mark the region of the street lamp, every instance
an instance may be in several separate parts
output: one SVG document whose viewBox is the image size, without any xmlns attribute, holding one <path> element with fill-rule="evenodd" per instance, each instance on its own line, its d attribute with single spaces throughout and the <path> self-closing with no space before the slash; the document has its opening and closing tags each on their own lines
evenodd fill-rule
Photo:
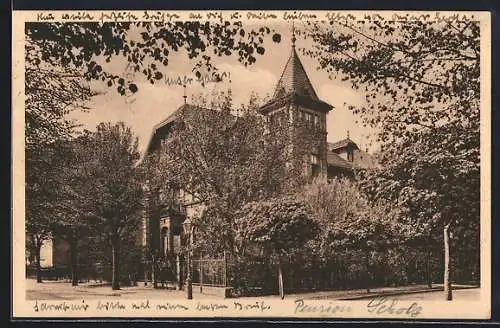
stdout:
<svg viewBox="0 0 500 328">
<path fill-rule="evenodd" d="M 192 241 L 194 230 L 194 226 L 188 217 L 185 222 L 183 224 L 185 228 L 185 231 L 188 232 L 187 249 L 187 259 L 186 257 L 187 267 L 186 283 L 187 289 L 187 299 L 193 299 L 192 278 L 191 252 L 193 239 Z"/>
</svg>

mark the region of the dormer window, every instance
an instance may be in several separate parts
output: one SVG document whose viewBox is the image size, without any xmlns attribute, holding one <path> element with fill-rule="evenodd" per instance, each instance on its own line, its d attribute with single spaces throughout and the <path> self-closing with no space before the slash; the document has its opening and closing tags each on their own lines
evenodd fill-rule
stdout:
<svg viewBox="0 0 500 328">
<path fill-rule="evenodd" d="M 347 148 L 347 159 L 349 162 L 353 162 L 354 158 L 354 148 L 353 146 L 349 144 Z"/>
</svg>

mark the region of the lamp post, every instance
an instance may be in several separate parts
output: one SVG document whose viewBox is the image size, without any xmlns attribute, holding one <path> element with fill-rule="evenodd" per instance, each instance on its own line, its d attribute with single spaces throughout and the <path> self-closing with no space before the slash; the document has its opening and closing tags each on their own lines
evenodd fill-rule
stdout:
<svg viewBox="0 0 500 328">
<path fill-rule="evenodd" d="M 187 268 L 186 283 L 187 299 L 191 300 L 192 298 L 193 300 L 192 278 L 191 252 L 192 246 L 192 241 L 194 229 L 194 225 L 192 223 L 189 218 L 184 222 L 185 231 L 188 232 L 187 249 L 187 255 L 186 260 Z"/>
</svg>

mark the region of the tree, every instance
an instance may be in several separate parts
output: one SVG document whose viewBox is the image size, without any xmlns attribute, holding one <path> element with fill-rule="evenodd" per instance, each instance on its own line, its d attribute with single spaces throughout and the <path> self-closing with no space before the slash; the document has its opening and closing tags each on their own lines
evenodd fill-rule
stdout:
<svg viewBox="0 0 500 328">
<path fill-rule="evenodd" d="M 236 239 L 241 248 L 245 248 L 254 243 L 262 247 L 265 253 L 271 256 L 276 256 L 278 263 L 278 274 L 279 292 L 282 299 L 284 298 L 283 274 L 282 265 L 282 257 L 289 256 L 291 252 L 301 247 L 317 233 L 318 227 L 305 204 L 291 197 L 285 197 L 281 198 L 276 198 L 263 201 L 247 203 L 238 213 L 235 224 L 236 228 Z"/>
<path fill-rule="evenodd" d="M 264 43 L 267 36 L 273 32 L 270 28 L 263 26 L 253 29 L 246 29 L 241 21 L 206 22 L 176 21 L 174 22 L 107 22 L 103 23 L 93 22 L 80 23 L 76 22 L 61 23 L 57 22 L 32 22 L 25 25 L 28 44 L 36 50 L 31 58 L 31 62 L 36 65 L 47 63 L 55 66 L 70 67 L 81 70 L 86 79 L 106 81 L 109 87 L 116 87 L 117 92 L 123 95 L 128 92 L 137 92 L 138 88 L 135 83 L 111 72 L 106 69 L 106 63 L 117 57 L 124 57 L 132 66 L 133 71 L 142 73 L 152 83 L 162 79 L 165 74 L 161 67 L 169 65 L 169 54 L 184 51 L 188 59 L 196 59 L 193 69 L 201 82 L 202 71 L 206 71 L 213 76 L 221 78 L 212 62 L 212 56 L 226 56 L 237 55 L 239 61 L 246 66 L 254 63 L 257 57 L 265 53 Z M 279 34 L 273 33 L 273 42 L 280 42 Z"/>
<path fill-rule="evenodd" d="M 88 238 L 93 238 L 98 232 L 94 229 L 93 222 L 89 216 L 86 207 L 88 203 L 83 201 L 75 191 L 85 190 L 85 185 L 89 178 L 82 166 L 88 165 L 88 150 L 91 145 L 89 132 L 87 130 L 85 133 L 73 139 L 69 140 L 60 141 L 60 147 L 65 150 L 63 155 L 55 167 L 55 173 L 59 178 L 60 186 L 60 191 L 57 199 L 52 200 L 52 205 L 56 210 L 52 221 L 50 227 L 53 236 L 66 241 L 69 245 L 70 265 L 73 286 L 78 285 L 79 277 L 79 257 L 82 244 L 86 244 L 89 248 L 89 242 Z"/>
<path fill-rule="evenodd" d="M 121 242 L 127 236 L 136 234 L 140 221 L 140 212 L 143 207 L 142 199 L 143 194 L 141 174 L 136 166 L 139 156 L 137 149 L 137 140 L 133 135 L 132 131 L 122 123 L 113 125 L 109 123 L 102 123 L 97 126 L 97 130 L 89 134 L 90 138 L 88 145 L 86 159 L 80 167 L 82 171 L 82 177 L 86 180 L 73 193 L 81 209 L 99 231 L 107 236 L 112 252 L 112 290 L 119 289 Z"/>
<path fill-rule="evenodd" d="M 44 243 L 52 237 L 52 233 L 51 224 L 55 216 L 56 212 L 51 203 L 58 198 L 58 192 L 60 191 L 61 183 L 54 171 L 60 158 L 56 147 L 45 147 L 45 152 L 42 154 L 27 150 L 26 193 L 26 219 L 25 223 L 27 239 L 26 247 L 30 255 L 34 257 L 37 278 L 37 282 L 42 282 L 40 252 Z"/>
<path fill-rule="evenodd" d="M 53 222 L 59 213 L 54 204 L 61 196 L 62 189 L 65 183 L 60 168 L 67 154 L 62 142 L 72 137 L 74 123 L 64 118 L 68 112 L 80 106 L 93 95 L 90 89 L 82 83 L 78 76 L 65 69 L 53 70 L 34 68 L 27 59 L 27 65 L 25 69 L 25 143 L 26 165 L 26 232 L 28 237 L 27 248 L 34 255 L 37 269 L 37 281 L 41 283 L 40 266 L 40 250 L 44 242 L 52 237 Z M 29 59 L 31 51 L 27 50 L 25 56 Z"/>
<path fill-rule="evenodd" d="M 300 137 L 300 133 L 290 138 L 290 128 L 284 120 L 282 125 L 271 126 L 260 116 L 251 110 L 247 110 L 239 116 L 232 115 L 222 104 L 215 104 L 213 109 L 187 105 L 176 113 L 177 120 L 159 151 L 165 165 L 162 170 L 168 172 L 170 177 L 175 177 L 175 184 L 186 194 L 190 196 L 190 203 L 197 202 L 203 209 L 201 217 L 195 220 L 198 227 L 198 242 L 204 243 L 204 247 L 214 253 L 225 251 L 234 252 L 234 213 L 246 203 L 289 192 L 304 182 L 301 151 L 305 153 L 308 143 L 306 139 Z M 296 146 L 294 154 L 289 151 L 291 145 Z M 228 103 L 226 98 L 223 103 Z"/>
<path fill-rule="evenodd" d="M 443 230 L 446 239 L 451 228 L 464 240 L 472 235 L 478 248 L 479 204 L 479 161 L 480 37 L 479 22 L 473 19 L 432 21 L 428 19 L 401 21 L 367 18 L 360 23 L 350 19 L 329 21 L 329 25 L 312 24 L 306 33 L 314 40 L 315 49 L 306 52 L 317 58 L 321 67 L 333 75 L 350 81 L 354 88 L 364 90 L 366 97 L 366 106 L 351 109 L 360 115 L 364 124 L 377 129 L 376 139 L 382 146 L 382 169 L 372 176 L 374 183 L 369 184 L 373 196 L 395 201 L 409 209 L 408 215 L 412 218 L 416 232 Z M 445 285 L 447 299 L 451 299 L 450 284 Z M 445 271 L 444 281 L 449 281 L 449 271 Z M 447 252 L 445 256 L 447 264 L 449 257 Z"/>
<path fill-rule="evenodd" d="M 298 196 L 309 208 L 318 225 L 322 228 L 317 238 L 311 241 L 309 246 L 313 253 L 323 261 L 327 261 L 335 258 L 335 254 L 348 250 L 355 251 L 361 251 L 365 253 L 366 286 L 369 292 L 370 267 L 369 263 L 372 252 L 390 249 L 398 245 L 400 240 L 404 238 L 402 226 L 399 221 L 400 211 L 389 204 L 381 201 L 371 203 L 354 182 L 346 178 L 329 180 L 323 179 L 315 179 L 313 183 L 305 186 Z"/>
</svg>

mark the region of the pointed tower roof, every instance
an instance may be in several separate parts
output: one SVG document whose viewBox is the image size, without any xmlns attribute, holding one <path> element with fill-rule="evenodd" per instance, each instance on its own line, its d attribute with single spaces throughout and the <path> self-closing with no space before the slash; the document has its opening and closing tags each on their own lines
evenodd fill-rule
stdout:
<svg viewBox="0 0 500 328">
<path fill-rule="evenodd" d="M 295 34 L 293 30 L 292 37 L 292 47 L 290 55 L 286 63 L 283 71 L 274 91 L 274 93 L 270 101 L 260 108 L 259 111 L 261 114 L 265 114 L 277 108 L 281 107 L 286 103 L 294 102 L 315 110 L 322 112 L 329 112 L 333 107 L 329 104 L 320 100 L 316 93 L 302 64 L 295 47 Z"/>
<path fill-rule="evenodd" d="M 283 95 L 292 94 L 309 97 L 314 100 L 319 101 L 319 99 L 300 60 L 296 51 L 295 46 L 292 46 L 292 51 L 274 91 L 273 98 L 278 98 Z"/>
</svg>

